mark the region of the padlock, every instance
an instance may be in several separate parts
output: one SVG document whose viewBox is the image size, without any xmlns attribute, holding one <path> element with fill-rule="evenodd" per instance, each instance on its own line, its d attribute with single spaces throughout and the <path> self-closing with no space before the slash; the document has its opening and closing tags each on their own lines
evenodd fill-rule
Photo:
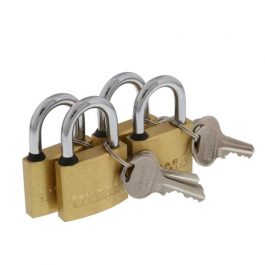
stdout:
<svg viewBox="0 0 265 265">
<path fill-rule="evenodd" d="M 102 144 L 74 154 L 73 145 L 73 131 L 74 125 L 78 118 L 87 110 L 94 108 L 100 109 L 104 112 L 106 119 L 106 124 L 107 142 L 114 152 L 122 158 L 127 160 L 127 146 L 123 142 L 119 141 L 118 134 L 118 128 L 116 111 L 111 103 L 107 100 L 101 97 L 95 96 L 91 96 L 78 101 L 67 113 L 63 122 L 61 139 L 62 145 L 62 155 L 56 164 L 56 173 L 57 193 L 58 211 L 59 215 L 64 221 L 68 221 L 77 219 L 97 213 L 114 206 L 126 199 L 128 195 L 124 189 L 119 176 L 121 165 L 107 152 Z"/>
<path fill-rule="evenodd" d="M 192 139 L 187 133 L 168 122 L 161 123 L 146 129 L 144 127 L 144 111 L 151 95 L 158 89 L 165 87 L 169 87 L 173 92 L 175 100 L 175 120 L 184 125 L 190 130 L 192 127 L 192 122 L 186 118 L 186 100 L 184 88 L 180 82 L 175 78 L 171 76 L 160 76 L 149 80 L 136 97 L 134 105 L 133 122 L 133 133 L 131 136 L 127 136 L 126 140 L 129 155 L 133 155 L 144 150 L 149 150 L 154 152 L 157 156 L 161 166 L 168 169 L 179 170 L 187 172 L 192 172 L 192 156 L 191 145 Z"/>
<path fill-rule="evenodd" d="M 49 97 L 39 104 L 34 113 L 30 121 L 29 140 L 29 153 L 27 157 L 23 158 L 23 168 L 24 180 L 25 198 L 26 212 L 32 217 L 37 217 L 57 211 L 56 187 L 55 182 L 55 161 L 60 157 L 61 151 L 60 144 L 53 145 L 42 150 L 41 131 L 43 122 L 48 113 L 54 108 L 60 105 L 65 105 L 72 106 L 76 103 L 77 99 L 70 94 L 60 93 Z M 83 141 L 85 128 L 84 119 L 83 115 L 78 121 L 75 127 L 75 138 Z M 77 151 L 85 148 L 83 146 L 75 145 L 75 150 Z M 88 137 L 85 141 L 89 141 Z"/>
<path fill-rule="evenodd" d="M 121 86 L 125 84 L 134 84 L 139 92 L 144 86 L 145 82 L 141 77 L 135 73 L 129 72 L 123 72 L 111 78 L 105 85 L 102 90 L 100 94 L 101 97 L 105 98 L 110 101 L 113 95 L 117 89 Z M 92 140 L 94 146 L 101 143 L 105 140 L 106 136 L 105 120 L 104 113 L 100 110 L 98 110 L 98 128 L 92 136 Z M 121 141 L 124 141 L 128 135 L 132 134 L 133 128 L 132 119 L 119 123 L 118 130 L 119 128 L 119 137 Z M 153 115 L 149 114 L 148 103 L 145 112 L 145 119 L 152 121 L 157 122 L 157 118 Z M 146 128 L 150 127 L 150 124 L 144 123 Z"/>
</svg>

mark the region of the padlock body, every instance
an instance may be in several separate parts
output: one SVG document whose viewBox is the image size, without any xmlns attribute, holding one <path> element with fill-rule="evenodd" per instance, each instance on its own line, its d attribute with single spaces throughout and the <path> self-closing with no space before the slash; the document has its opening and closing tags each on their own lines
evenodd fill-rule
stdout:
<svg viewBox="0 0 265 265">
<path fill-rule="evenodd" d="M 43 149 L 46 159 L 42 161 L 37 162 L 33 162 L 29 161 L 26 156 L 22 161 L 23 167 L 24 184 L 25 200 L 26 212 L 32 217 L 38 217 L 52 213 L 57 211 L 57 205 L 55 171 L 55 163 L 61 155 L 61 144 L 57 144 Z M 77 152 L 84 149 L 84 147 L 80 145 L 74 145 L 74 150 Z M 90 138 L 86 136 L 86 141 L 90 143 Z"/>
<path fill-rule="evenodd" d="M 56 166 L 57 200 L 58 202 L 58 211 L 59 215 L 64 221 L 68 221 L 77 219 L 97 213 L 112 207 L 123 201 L 128 197 L 127 193 L 124 189 L 120 179 L 121 164 L 116 161 L 109 153 L 107 153 L 103 145 L 99 145 L 83 151 L 76 154 L 79 161 L 77 164 L 70 166 L 61 166 L 57 161 Z M 121 157 L 126 160 L 127 158 L 127 145 L 121 142 L 120 143 L 119 147 L 113 150 Z"/>
<path fill-rule="evenodd" d="M 133 124 L 132 119 L 125 121 L 118 124 L 119 138 L 121 141 L 126 142 L 126 138 L 127 136 L 132 134 L 133 130 Z M 105 138 L 100 138 L 93 135 L 92 134 L 91 140 L 93 145 L 97 145 L 102 144 L 105 140 Z M 158 120 L 159 119 L 155 116 L 151 114 L 149 116 L 150 121 L 157 122 Z M 148 124 L 145 124 L 145 128 L 148 128 L 152 126 Z"/>
<path fill-rule="evenodd" d="M 148 150 L 154 152 L 157 157 L 159 161 L 161 166 L 168 169 L 178 170 L 188 172 L 192 172 L 192 157 L 191 144 L 192 140 L 190 136 L 185 132 L 178 128 L 172 125 L 168 121 L 148 128 L 144 131 L 150 136 L 145 140 L 139 141 L 132 140 L 128 135 L 126 141 L 128 148 L 128 154 L 131 156 L 141 151 Z M 185 126 L 190 129 L 192 128 L 192 122 L 189 120 L 187 120 Z"/>
</svg>

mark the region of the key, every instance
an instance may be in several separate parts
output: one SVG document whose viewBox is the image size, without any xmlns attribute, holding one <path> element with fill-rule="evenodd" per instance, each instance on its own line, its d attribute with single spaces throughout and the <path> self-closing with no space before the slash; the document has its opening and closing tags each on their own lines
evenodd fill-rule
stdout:
<svg viewBox="0 0 265 265">
<path fill-rule="evenodd" d="M 195 185 L 199 183 L 199 176 L 193 173 L 189 173 L 175 170 L 167 169 L 160 167 L 161 173 L 166 177 L 172 179 L 188 184 L 195 184 Z M 145 155 L 149 156 L 151 152 L 153 154 L 151 151 L 141 151 L 141 152 L 135 155 L 136 156 L 140 155 L 141 156 L 145 156 Z"/>
<path fill-rule="evenodd" d="M 195 123 L 194 131 L 199 137 L 198 141 L 193 140 L 192 145 L 192 150 L 194 158 L 198 164 L 204 166 L 208 166 L 212 164 L 217 157 L 223 158 L 230 153 L 235 153 L 239 156 L 245 156 L 250 158 L 254 152 L 254 147 L 250 144 L 227 136 L 222 133 L 219 123 L 217 119 L 211 116 L 206 116 Z"/>
<path fill-rule="evenodd" d="M 132 168 L 128 168 L 124 167 L 121 173 L 121 179 L 127 192 L 133 197 L 138 198 L 144 198 L 152 193 L 157 192 L 163 195 L 168 192 L 175 191 L 183 193 L 185 197 L 191 197 L 199 201 L 201 201 L 205 198 L 202 186 L 198 184 L 194 185 L 188 184 L 183 183 L 173 179 L 165 177 L 161 172 L 159 163 L 157 159 L 153 153 L 145 151 L 145 153 L 141 155 L 141 153 L 136 155 L 129 161 L 133 166 Z"/>
</svg>

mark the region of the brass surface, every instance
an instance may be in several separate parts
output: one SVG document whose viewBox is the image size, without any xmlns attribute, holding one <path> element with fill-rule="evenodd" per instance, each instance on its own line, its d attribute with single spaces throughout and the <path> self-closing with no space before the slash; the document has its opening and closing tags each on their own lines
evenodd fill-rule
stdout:
<svg viewBox="0 0 265 265">
<path fill-rule="evenodd" d="M 56 183 L 55 178 L 55 163 L 61 155 L 61 144 L 57 144 L 46 148 L 42 150 L 46 156 L 46 160 L 35 162 L 28 161 L 27 157 L 23 158 L 22 162 L 23 164 L 24 187 L 25 195 L 25 200 L 26 212 L 32 217 L 37 217 L 49 214 L 57 211 Z M 73 145 L 76 152 L 86 149 L 80 145 Z M 90 138 L 86 135 L 86 141 L 90 143 Z"/>
<path fill-rule="evenodd" d="M 136 141 L 132 140 L 129 135 L 126 138 L 126 142 L 128 146 L 128 155 L 131 156 L 141 151 L 147 150 L 152 151 L 155 153 L 162 167 L 167 169 L 180 170 L 186 172 L 192 172 L 192 152 L 191 147 L 192 139 L 187 133 L 176 127 L 166 122 L 148 128 L 144 131 L 149 135 L 148 139 L 141 141 Z M 192 122 L 188 119 L 185 126 L 190 129 L 192 128 Z"/>
<path fill-rule="evenodd" d="M 122 185 L 120 178 L 121 165 L 108 153 L 106 151 L 102 144 L 77 153 L 76 154 L 80 162 L 72 166 L 61 166 L 57 161 L 56 166 L 56 174 L 57 192 L 58 210 L 59 216 L 65 221 L 73 220 L 92 215 L 112 207 L 126 199 L 128 196 Z M 119 154 L 123 159 L 127 159 L 127 145 L 121 142 L 119 148 L 113 150 Z"/>
</svg>

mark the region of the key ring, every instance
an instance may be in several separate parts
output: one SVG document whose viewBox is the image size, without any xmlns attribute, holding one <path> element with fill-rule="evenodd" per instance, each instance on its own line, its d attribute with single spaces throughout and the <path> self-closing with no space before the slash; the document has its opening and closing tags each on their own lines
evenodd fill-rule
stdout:
<svg viewBox="0 0 265 265">
<path fill-rule="evenodd" d="M 174 119 L 169 117 L 160 117 L 159 120 L 159 122 L 155 122 L 147 119 L 145 119 L 145 121 L 147 124 L 155 126 L 156 125 L 160 123 L 163 123 L 168 121 L 170 124 L 178 127 L 184 131 L 194 139 L 196 143 L 199 139 L 199 136 L 195 133 L 187 128 L 182 124 L 178 122 Z"/>
<path fill-rule="evenodd" d="M 157 125 L 157 124 L 169 121 L 170 123 L 171 124 L 180 128 L 192 137 L 195 141 L 196 143 L 199 139 L 199 136 L 187 128 L 183 125 L 179 123 L 174 119 L 169 117 L 167 118 L 162 117 L 159 119 L 163 119 L 163 121 L 159 122 L 155 122 L 145 118 L 145 122 L 150 125 L 153 126 Z M 123 159 L 117 154 L 113 152 L 108 143 L 105 141 L 103 145 L 106 150 L 116 161 L 122 165 L 127 168 L 133 167 L 134 166 Z"/>
<path fill-rule="evenodd" d="M 89 148 L 93 147 L 93 145 L 85 141 L 77 139 L 74 139 L 73 142 L 75 144 L 81 145 L 87 148 Z"/>
<path fill-rule="evenodd" d="M 117 154 L 112 151 L 114 150 L 112 150 L 106 140 L 103 145 L 107 152 L 112 156 L 113 156 L 114 159 L 122 165 L 127 168 L 133 167 L 133 165 L 127 162 L 123 159 Z"/>
<path fill-rule="evenodd" d="M 199 140 L 199 136 L 195 133 L 187 128 L 182 124 L 171 118 L 169 120 L 170 124 L 174 125 L 180 128 L 193 138 L 195 141 L 196 143 Z"/>
</svg>

